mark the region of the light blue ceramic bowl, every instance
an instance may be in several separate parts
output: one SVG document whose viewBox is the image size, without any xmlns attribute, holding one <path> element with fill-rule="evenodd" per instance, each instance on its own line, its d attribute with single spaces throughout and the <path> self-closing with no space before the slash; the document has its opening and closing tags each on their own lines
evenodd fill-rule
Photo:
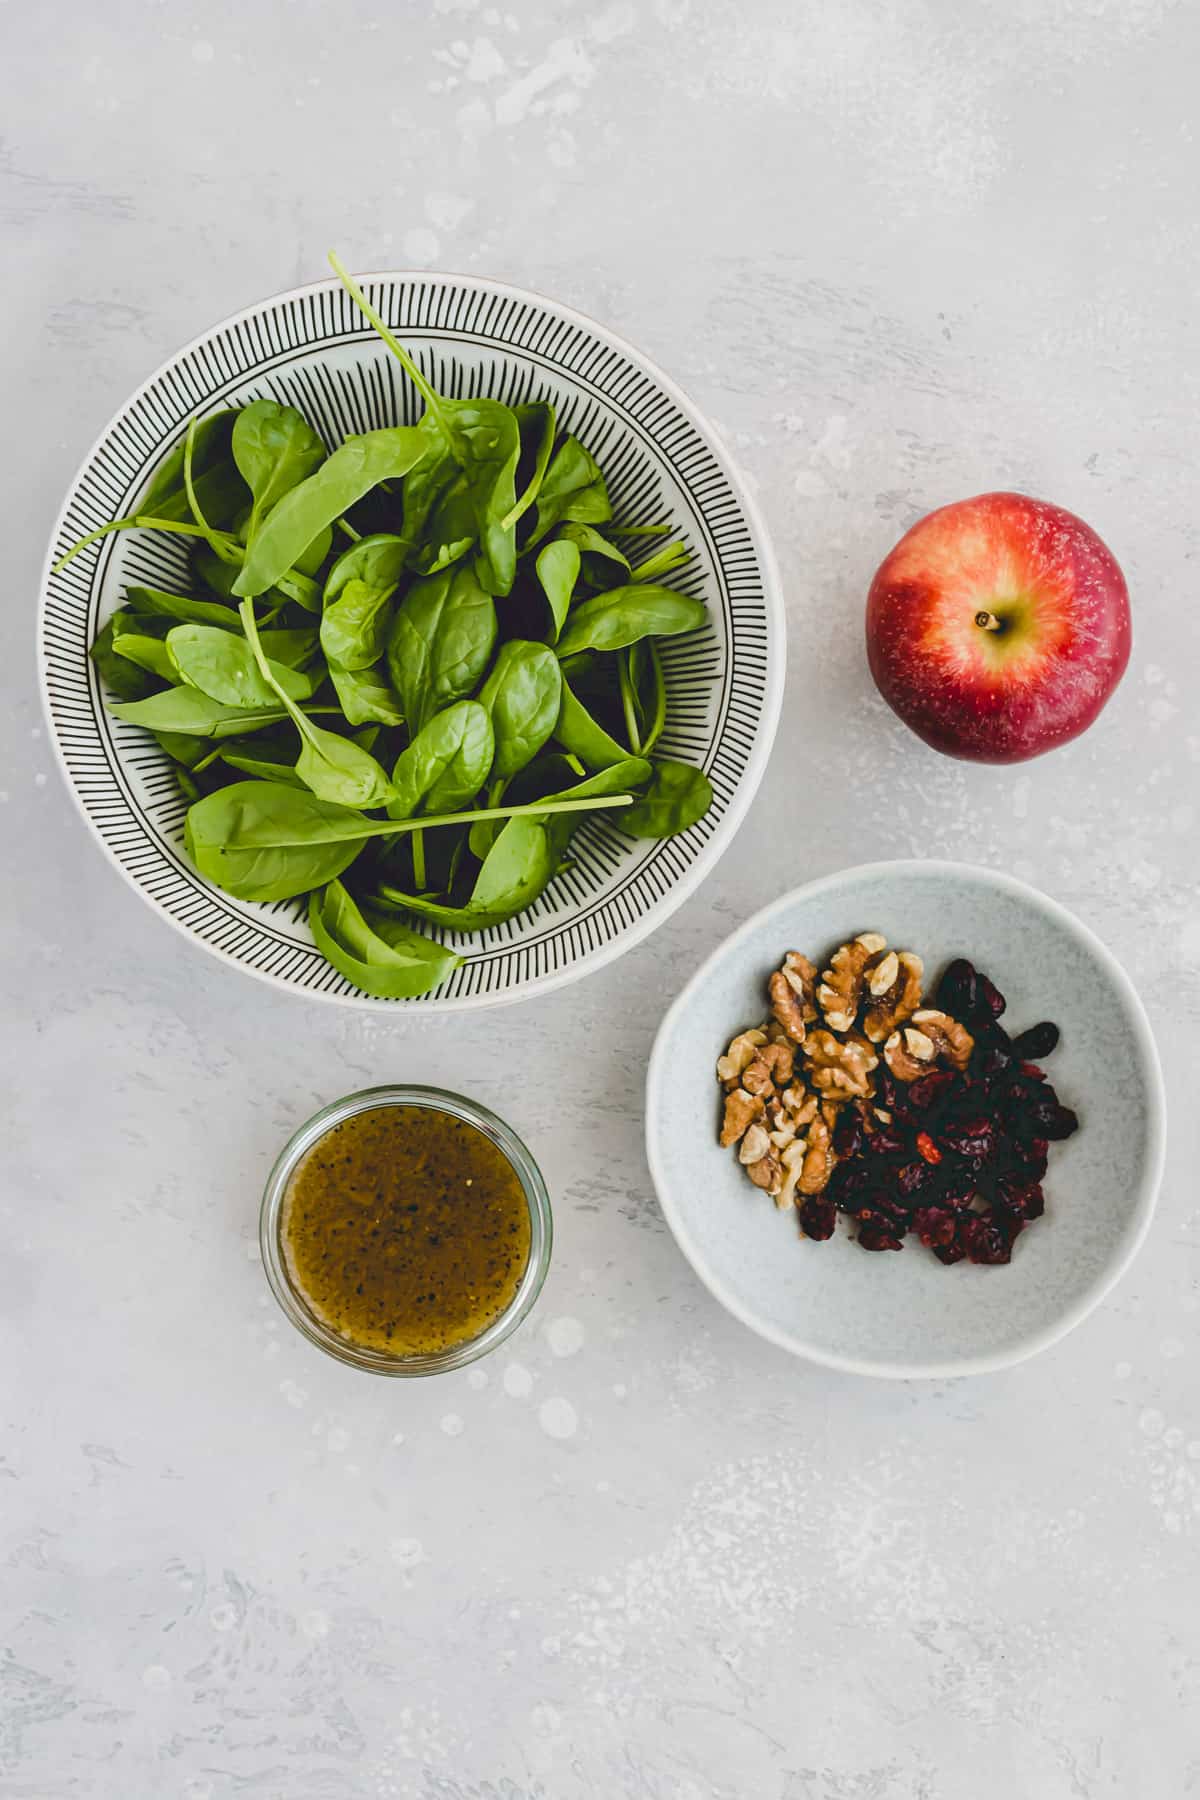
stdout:
<svg viewBox="0 0 1200 1800">
<path fill-rule="evenodd" d="M 896 862 L 855 868 L 795 890 L 750 919 L 699 968 L 659 1028 L 648 1074 L 647 1139 L 649 1161 L 663 1211 L 686 1257 L 718 1300 L 753 1330 L 792 1352 L 846 1371 L 902 1378 L 955 1376 L 1001 1368 L 1049 1346 L 1084 1318 L 1128 1267 L 1149 1226 L 1162 1169 L 1166 1125 L 1162 1078 L 1151 1030 L 1133 985 L 1105 946 L 1064 908 L 1024 883 L 986 869 L 945 862 Z M 1064 1102 L 1077 1109 L 1083 1126 L 1071 1140 L 1051 1146 L 1046 1216 L 1018 1239 L 1010 1266 L 943 1266 L 911 1237 L 900 1254 L 860 1251 L 844 1225 L 824 1244 L 801 1239 L 794 1212 L 778 1212 L 716 1140 L 719 1103 L 713 1065 L 736 1031 L 766 1017 L 765 982 L 789 948 L 820 959 L 850 936 L 870 929 L 922 955 L 931 982 L 950 958 L 965 955 L 993 979 L 1009 999 L 1004 1022 L 1015 1031 L 1048 1017 L 1060 1025 L 1063 1039 L 1046 1067 Z"/>
</svg>

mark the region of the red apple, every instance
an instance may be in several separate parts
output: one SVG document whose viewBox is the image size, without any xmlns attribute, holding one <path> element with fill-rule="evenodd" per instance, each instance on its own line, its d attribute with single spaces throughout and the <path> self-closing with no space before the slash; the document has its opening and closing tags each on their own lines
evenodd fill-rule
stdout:
<svg viewBox="0 0 1200 1800">
<path fill-rule="evenodd" d="M 883 562 L 871 583 L 865 631 L 871 673 L 886 702 L 927 744 L 944 753 L 979 761 L 1008 762 L 1031 758 L 1075 737 L 1093 722 L 1121 679 L 1130 657 L 1131 633 L 1128 595 L 1122 572 L 1108 548 L 1087 524 L 1062 508 L 1015 493 L 993 492 L 942 507 L 915 523 Z"/>
</svg>

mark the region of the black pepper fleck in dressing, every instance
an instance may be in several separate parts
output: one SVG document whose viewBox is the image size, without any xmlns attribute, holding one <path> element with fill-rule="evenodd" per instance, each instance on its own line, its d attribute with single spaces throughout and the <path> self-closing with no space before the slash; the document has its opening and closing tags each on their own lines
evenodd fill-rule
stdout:
<svg viewBox="0 0 1200 1800">
<path fill-rule="evenodd" d="M 354 1345 L 399 1356 L 438 1352 L 474 1339 L 511 1304 L 529 1259 L 531 1233 L 528 1206 L 520 1180 L 505 1156 L 478 1127 L 440 1110 L 416 1106 L 383 1106 L 353 1115 L 332 1127 L 306 1154 L 290 1179 L 282 1207 L 281 1243 L 291 1280 L 316 1317 Z"/>
</svg>

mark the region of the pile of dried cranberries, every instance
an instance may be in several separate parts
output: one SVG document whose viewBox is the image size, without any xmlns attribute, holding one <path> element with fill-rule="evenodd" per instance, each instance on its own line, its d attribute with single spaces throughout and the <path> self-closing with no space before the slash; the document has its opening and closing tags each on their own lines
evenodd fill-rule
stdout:
<svg viewBox="0 0 1200 1800">
<path fill-rule="evenodd" d="M 1045 1212 L 1042 1180 L 1047 1168 L 1049 1142 L 1068 1138 L 1078 1127 L 1077 1114 L 1062 1104 L 1037 1060 L 1051 1053 L 1060 1039 L 1057 1025 L 1043 1021 L 1012 1038 L 999 1022 L 1007 1002 L 994 984 L 962 958 L 949 964 L 936 989 L 936 1005 L 968 1026 L 975 1043 L 965 1072 L 940 1067 L 906 1084 L 882 1066 L 875 1081 L 874 1107 L 892 1116 L 869 1131 L 861 1110 L 844 1107 L 836 1120 L 832 1140 L 838 1157 L 825 1192 L 801 1204 L 800 1221 L 808 1237 L 829 1238 L 837 1209 L 858 1220 L 857 1242 L 866 1250 L 900 1250 L 903 1237 L 911 1231 L 946 1265 L 965 1259 L 978 1264 L 1007 1264 L 1017 1235 Z"/>
</svg>

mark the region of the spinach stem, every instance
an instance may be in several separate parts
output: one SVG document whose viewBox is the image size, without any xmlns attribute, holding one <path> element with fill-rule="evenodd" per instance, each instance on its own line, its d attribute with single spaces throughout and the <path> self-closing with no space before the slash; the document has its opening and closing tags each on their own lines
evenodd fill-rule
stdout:
<svg viewBox="0 0 1200 1800">
<path fill-rule="evenodd" d="M 568 813 L 627 807 L 634 803 L 635 795 L 628 793 L 611 796 L 566 800 L 534 802 L 511 806 L 486 807 L 475 811 L 441 815 L 423 815 L 418 818 L 400 821 L 370 821 L 365 835 L 385 835 L 422 831 L 445 825 L 459 826 L 496 819 L 526 816 L 541 817 L 559 813 Z"/>
<path fill-rule="evenodd" d="M 641 751 L 641 737 L 637 719 L 636 699 L 629 671 L 628 651 L 619 651 L 617 657 L 620 694 L 627 733 L 633 755 L 638 756 Z"/>
<path fill-rule="evenodd" d="M 161 519 L 139 514 L 110 521 L 79 539 L 53 566 L 52 573 L 57 574 L 88 546 L 115 531 L 134 528 L 161 530 L 191 537 L 206 537 L 211 543 L 213 538 L 220 537 L 228 544 L 233 542 L 230 534 L 209 531 L 193 523 Z"/>
<path fill-rule="evenodd" d="M 656 745 L 665 727 L 667 698 L 662 658 L 656 643 L 652 640 L 647 640 L 654 686 L 654 698 L 649 727 L 643 738 L 642 754 L 647 755 Z"/>
<path fill-rule="evenodd" d="M 414 883 L 418 892 L 422 892 L 426 886 L 426 870 L 424 850 L 424 835 L 422 830 L 418 829 L 413 833 L 411 846 L 414 870 Z"/>
<path fill-rule="evenodd" d="M 344 517 L 339 517 L 335 522 L 338 527 L 353 541 L 360 541 L 362 534 L 357 531 Z"/>
<path fill-rule="evenodd" d="M 183 462 L 183 475 L 186 498 L 194 519 L 208 540 L 215 554 L 230 566 L 240 566 L 242 558 L 232 550 L 218 541 L 218 536 L 209 524 L 200 505 L 193 481 L 193 463 L 194 447 L 197 429 L 197 418 L 194 413 L 189 419 L 185 436 Z M 252 536 L 257 520 L 257 503 L 252 514 L 249 535 Z"/>
<path fill-rule="evenodd" d="M 691 550 L 680 540 L 676 540 L 646 558 L 642 564 L 632 569 L 630 579 L 633 584 L 643 583 L 655 579 L 689 561 L 691 557 Z"/>
<path fill-rule="evenodd" d="M 447 418 L 442 408 L 441 398 L 425 377 L 413 359 L 395 337 L 354 279 L 344 267 L 335 252 L 330 251 L 328 257 L 330 265 L 347 292 L 398 360 L 421 395 L 455 458 L 459 461 Z"/>
</svg>

